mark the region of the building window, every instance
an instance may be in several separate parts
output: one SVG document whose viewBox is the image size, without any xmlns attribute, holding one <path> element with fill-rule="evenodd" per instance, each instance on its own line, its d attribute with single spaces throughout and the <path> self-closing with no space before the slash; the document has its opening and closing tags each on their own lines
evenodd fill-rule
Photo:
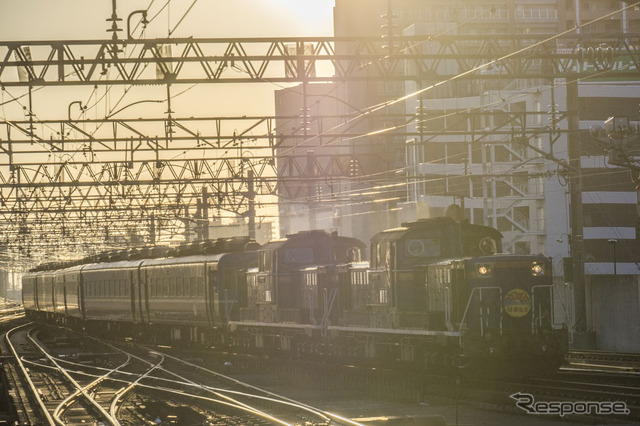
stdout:
<svg viewBox="0 0 640 426">
<path fill-rule="evenodd" d="M 635 227 L 637 218 L 637 209 L 635 204 L 583 204 L 584 227 Z"/>
</svg>

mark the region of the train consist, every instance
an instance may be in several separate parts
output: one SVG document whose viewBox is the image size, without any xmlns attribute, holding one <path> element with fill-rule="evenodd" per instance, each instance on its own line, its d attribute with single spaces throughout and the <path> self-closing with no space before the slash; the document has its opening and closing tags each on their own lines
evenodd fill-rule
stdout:
<svg viewBox="0 0 640 426">
<path fill-rule="evenodd" d="M 501 234 L 495 229 L 442 217 L 421 220 L 378 233 L 371 239 L 370 262 L 362 261 L 366 245 L 357 239 L 319 231 L 300 232 L 261 247 L 245 238 L 219 240 L 176 250 L 158 249 L 145 253 L 131 251 L 72 265 L 53 265 L 38 268 L 23 277 L 23 303 L 28 316 L 94 332 L 110 332 L 159 342 L 204 344 L 255 353 L 277 353 L 284 356 L 376 365 L 403 365 L 437 371 L 448 369 L 509 375 L 557 369 L 566 351 L 566 330 L 553 319 L 553 292 L 550 260 L 542 255 L 501 255 Z"/>
</svg>

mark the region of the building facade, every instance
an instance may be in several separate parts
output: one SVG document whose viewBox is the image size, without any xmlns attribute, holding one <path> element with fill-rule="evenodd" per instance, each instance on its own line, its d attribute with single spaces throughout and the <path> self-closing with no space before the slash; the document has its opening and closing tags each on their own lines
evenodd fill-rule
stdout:
<svg viewBox="0 0 640 426">
<path fill-rule="evenodd" d="M 292 223 L 297 211 L 303 222 L 283 228 L 326 227 L 367 241 L 375 231 L 420 218 L 442 215 L 449 204 L 461 205 L 469 222 L 494 226 L 504 234 L 506 251 L 514 253 L 543 253 L 553 258 L 558 310 L 571 330 L 575 346 L 624 351 L 640 351 L 640 298 L 637 189 L 627 169 L 609 164 L 605 147 L 592 138 L 588 129 L 612 116 L 626 116 L 635 127 L 639 126 L 640 78 L 634 81 L 611 81 L 604 78 L 578 81 L 515 78 L 498 65 L 481 71 L 497 76 L 491 79 L 459 79 L 448 84 L 433 80 L 406 81 L 402 79 L 350 81 L 306 89 L 322 91 L 332 103 L 310 114 L 355 114 L 405 96 L 406 100 L 382 108 L 366 120 L 357 121 L 335 147 L 306 146 L 315 155 L 352 155 L 356 160 L 370 155 L 371 163 L 335 188 L 322 188 L 323 203 L 315 190 L 303 185 L 303 205 L 280 208 L 281 223 Z M 640 25 L 640 9 L 636 7 L 612 14 L 628 4 L 620 1 L 570 0 L 448 0 L 337 0 L 334 12 L 335 36 L 379 37 L 389 42 L 381 44 L 381 53 L 394 51 L 394 35 L 422 36 L 447 35 L 504 35 L 503 52 L 513 52 L 537 41 L 520 37 L 524 34 L 554 35 L 577 27 L 575 33 L 584 39 L 584 49 L 610 49 L 588 34 L 624 34 Z M 456 75 L 465 56 L 473 57 L 482 47 L 479 39 L 456 44 L 459 58 L 437 60 L 439 74 Z M 309 110 L 309 100 L 295 100 L 294 89 L 283 90 L 276 97 L 277 115 L 295 115 L 296 110 Z M 581 186 L 578 206 L 572 206 L 570 186 L 578 160 Z M 574 280 L 571 259 L 578 259 L 583 272 Z M 410 64 L 395 72 L 416 75 Z M 431 44 L 421 46 L 423 53 L 436 54 Z M 379 184 L 358 177 L 379 175 Z M 337 44 L 335 52 L 348 54 L 348 49 Z M 278 129 L 296 126 L 283 120 Z M 580 223 L 576 223 L 574 208 L 580 209 Z M 509 38 L 518 35 L 518 45 Z M 618 66 L 633 66 L 634 60 Z M 399 131 L 378 132 L 393 127 Z M 366 76 L 368 63 L 360 71 Z M 322 213 L 310 215 L 308 208 Z M 557 45 L 559 54 L 565 46 Z M 369 201 L 362 194 L 372 194 Z M 319 203 L 309 204 L 311 197 Z"/>
</svg>

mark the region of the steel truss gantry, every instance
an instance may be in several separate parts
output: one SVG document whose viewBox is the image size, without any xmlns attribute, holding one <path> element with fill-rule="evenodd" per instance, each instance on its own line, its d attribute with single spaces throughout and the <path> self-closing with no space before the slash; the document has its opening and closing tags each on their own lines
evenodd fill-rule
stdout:
<svg viewBox="0 0 640 426">
<path fill-rule="evenodd" d="M 175 38 L 144 40 L 88 40 L 0 42 L 0 85 L 4 86 L 141 85 L 191 83 L 220 83 L 346 81 L 380 79 L 423 81 L 442 81 L 462 76 L 473 79 L 504 78 L 565 78 L 571 75 L 587 78 L 606 70 L 611 78 L 628 75 L 629 70 L 620 69 L 623 60 L 636 70 L 640 69 L 638 54 L 638 34 L 597 34 L 571 35 L 562 36 L 540 34 L 504 35 L 484 35 L 395 36 L 391 41 L 377 37 L 339 38 L 281 38 L 213 39 Z M 454 73 L 440 66 L 445 62 L 457 64 Z M 385 54 L 385 47 L 392 42 L 393 52 Z M 590 68 L 584 68 L 585 59 L 591 61 Z"/>
<path fill-rule="evenodd" d="M 46 245 L 48 235 L 52 241 L 95 241 L 97 247 L 126 235 L 145 243 L 154 227 L 178 230 L 181 224 L 203 218 L 203 205 L 240 216 L 246 215 L 256 195 L 271 195 L 305 201 L 307 182 L 327 183 L 356 179 L 378 183 L 381 158 L 364 159 L 362 154 L 347 153 L 352 140 L 363 138 L 357 124 L 376 116 L 399 124 L 393 135 L 403 138 L 419 136 L 406 130 L 417 116 L 389 114 L 381 104 L 349 115 L 304 117 L 322 131 L 317 135 L 296 127 L 283 134 L 275 125 L 276 117 L 147 117 L 140 119 L 63 120 L 5 118 L 0 123 L 0 216 L 7 227 L 0 237 L 0 248 Z M 640 66 L 638 34 L 561 36 L 527 34 L 486 36 L 393 37 L 391 53 L 383 48 L 390 41 L 377 38 L 177 39 L 0 42 L 0 87 L 31 89 L 44 86 L 165 85 L 200 83 L 293 83 L 369 81 L 415 81 L 423 88 L 454 80 L 571 79 L 596 77 L 623 78 L 636 75 Z M 334 147 L 339 154 L 317 154 L 310 160 L 306 150 L 326 146 Z M 275 152 L 289 141 L 297 148 L 275 159 Z M 522 128 L 517 137 L 526 140 L 531 131 Z M 418 135 L 426 140 L 437 135 L 424 130 Z M 513 132 L 507 128 L 489 130 L 495 134 Z"/>
</svg>

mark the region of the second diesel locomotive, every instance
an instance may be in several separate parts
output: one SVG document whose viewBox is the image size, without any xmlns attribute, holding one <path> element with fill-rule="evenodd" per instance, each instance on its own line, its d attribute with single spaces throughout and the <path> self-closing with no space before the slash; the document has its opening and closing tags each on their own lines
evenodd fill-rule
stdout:
<svg viewBox="0 0 640 426">
<path fill-rule="evenodd" d="M 370 362 L 377 365 L 406 364 L 434 371 L 459 368 L 477 372 L 486 371 L 493 375 L 522 375 L 557 369 L 567 349 L 566 329 L 553 318 L 553 291 L 550 260 L 542 255 L 500 255 L 502 235 L 493 228 L 456 221 L 448 217 L 415 221 L 380 233 L 371 238 L 371 262 L 358 262 L 358 246 L 350 246 L 351 262 L 340 264 L 302 254 L 322 235 L 311 233 L 296 234 L 283 241 L 267 244 L 260 249 L 261 265 L 247 274 L 248 288 L 255 289 L 255 302 L 240 311 L 239 320 L 228 322 L 236 346 L 288 352 L 309 357 L 334 358 L 349 362 Z M 288 261 L 290 252 L 296 252 L 296 262 Z"/>
<path fill-rule="evenodd" d="M 566 333 L 561 324 L 554 324 L 550 259 L 540 255 L 500 255 L 502 234 L 491 228 L 443 217 L 416 221 L 375 235 L 371 241 L 370 262 L 362 261 L 365 246 L 361 241 L 320 231 L 301 232 L 259 247 L 243 238 L 207 246 L 198 254 L 178 253 L 153 259 L 122 259 L 36 271 L 23 278 L 23 302 L 30 317 L 50 318 L 78 328 L 133 334 L 156 341 L 205 343 L 245 351 L 377 365 L 399 364 L 427 370 L 460 369 L 502 375 L 520 375 L 557 368 L 566 351 Z"/>
</svg>

